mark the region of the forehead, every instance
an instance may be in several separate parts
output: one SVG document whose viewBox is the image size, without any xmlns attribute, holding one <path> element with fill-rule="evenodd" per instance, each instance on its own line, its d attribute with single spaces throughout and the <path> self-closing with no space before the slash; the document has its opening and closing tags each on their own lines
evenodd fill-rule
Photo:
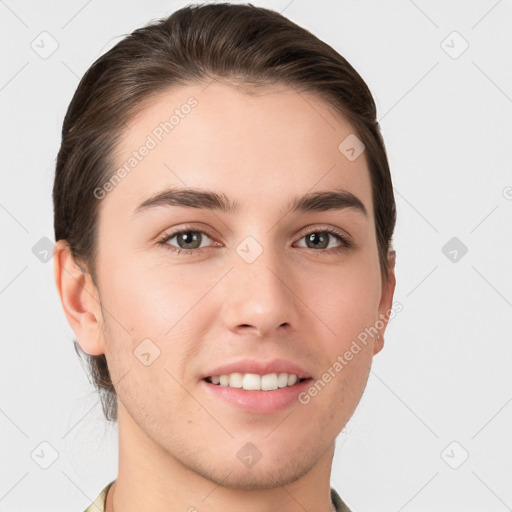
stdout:
<svg viewBox="0 0 512 512">
<path fill-rule="evenodd" d="M 359 197 L 372 217 L 371 183 L 364 152 L 355 159 L 347 158 L 346 147 L 355 137 L 354 129 L 343 116 L 314 94 L 302 92 L 284 85 L 264 86 L 255 91 L 223 82 L 213 81 L 206 84 L 194 84 L 172 88 L 156 95 L 130 120 L 114 154 L 115 171 L 124 170 L 120 179 L 102 202 L 102 215 L 122 211 L 124 216 L 132 213 L 145 199 L 166 188 L 175 187 L 213 190 L 224 195 L 242 207 L 262 213 L 262 197 L 266 206 L 275 205 L 281 213 L 282 207 L 289 204 L 291 199 L 315 190 L 344 189 Z"/>
</svg>

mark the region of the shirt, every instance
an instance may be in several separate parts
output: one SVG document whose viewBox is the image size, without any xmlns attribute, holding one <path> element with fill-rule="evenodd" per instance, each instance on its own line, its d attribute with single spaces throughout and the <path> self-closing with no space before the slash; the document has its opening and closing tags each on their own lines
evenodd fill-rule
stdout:
<svg viewBox="0 0 512 512">
<path fill-rule="evenodd" d="M 112 485 L 116 481 L 114 480 L 107 485 L 101 492 L 96 499 L 84 512 L 105 512 L 105 504 L 106 498 L 108 491 Z M 336 512 L 351 512 L 350 510 L 342 500 L 336 491 L 331 487 L 331 499 L 335 507 Z"/>
</svg>

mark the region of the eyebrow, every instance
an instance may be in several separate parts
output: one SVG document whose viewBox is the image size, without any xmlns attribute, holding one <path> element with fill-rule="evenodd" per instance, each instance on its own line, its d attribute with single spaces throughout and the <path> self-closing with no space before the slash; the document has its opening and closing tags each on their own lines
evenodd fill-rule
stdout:
<svg viewBox="0 0 512 512">
<path fill-rule="evenodd" d="M 170 188 L 155 194 L 137 206 L 133 213 L 135 215 L 152 208 L 164 206 L 176 206 L 201 209 L 216 210 L 228 213 L 236 213 L 240 211 L 241 207 L 237 201 L 232 201 L 222 193 L 199 189 Z M 293 199 L 288 206 L 289 212 L 321 212 L 335 210 L 352 209 L 368 217 L 367 209 L 359 198 L 350 192 L 342 189 L 309 193 Z"/>
</svg>

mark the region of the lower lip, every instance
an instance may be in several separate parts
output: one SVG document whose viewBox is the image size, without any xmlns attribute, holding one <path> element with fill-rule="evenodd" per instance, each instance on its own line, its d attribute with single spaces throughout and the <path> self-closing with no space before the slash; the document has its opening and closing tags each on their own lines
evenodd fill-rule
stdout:
<svg viewBox="0 0 512 512">
<path fill-rule="evenodd" d="M 271 414 L 282 410 L 297 402 L 298 404 L 298 395 L 309 387 L 311 379 L 306 379 L 291 386 L 269 391 L 254 391 L 226 386 L 222 386 L 210 383 L 203 379 L 201 383 L 207 392 L 212 394 L 216 397 L 244 411 L 257 414 Z"/>
</svg>

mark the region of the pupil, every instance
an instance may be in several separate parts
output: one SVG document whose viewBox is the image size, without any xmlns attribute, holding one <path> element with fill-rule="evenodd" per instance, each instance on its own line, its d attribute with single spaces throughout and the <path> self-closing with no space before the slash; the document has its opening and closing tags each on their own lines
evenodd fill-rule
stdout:
<svg viewBox="0 0 512 512">
<path fill-rule="evenodd" d="M 313 247 L 318 247 L 318 244 L 316 243 L 320 238 L 324 238 L 324 244 L 321 245 L 324 246 L 325 244 L 325 239 L 326 239 L 325 235 L 316 233 L 313 233 L 309 235 L 308 240 L 314 244 Z"/>
<path fill-rule="evenodd" d="M 186 244 L 190 244 L 196 242 L 197 242 L 198 238 L 199 238 L 197 233 L 191 232 L 185 232 L 180 235 L 180 239 Z"/>
</svg>

